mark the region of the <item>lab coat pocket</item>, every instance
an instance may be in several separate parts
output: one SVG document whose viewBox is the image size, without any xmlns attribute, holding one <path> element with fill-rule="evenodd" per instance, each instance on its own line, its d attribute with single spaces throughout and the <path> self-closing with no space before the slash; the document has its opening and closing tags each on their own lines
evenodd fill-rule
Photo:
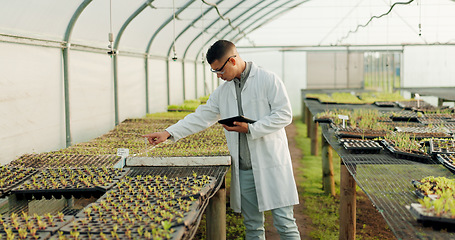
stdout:
<svg viewBox="0 0 455 240">
<path fill-rule="evenodd" d="M 256 141 L 258 141 L 256 147 L 255 151 L 257 155 L 258 159 L 258 168 L 274 168 L 282 165 L 286 162 L 286 158 L 282 156 L 284 152 L 289 151 L 283 147 L 285 145 L 282 140 L 279 136 L 279 134 L 269 134 Z"/>
</svg>

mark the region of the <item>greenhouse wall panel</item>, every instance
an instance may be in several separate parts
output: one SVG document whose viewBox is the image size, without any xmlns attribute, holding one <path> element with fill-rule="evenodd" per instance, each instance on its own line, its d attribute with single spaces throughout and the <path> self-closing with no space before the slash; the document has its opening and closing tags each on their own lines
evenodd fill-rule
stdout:
<svg viewBox="0 0 455 240">
<path fill-rule="evenodd" d="M 195 95 L 195 80 L 195 66 L 193 62 L 185 62 L 185 98 L 188 99 L 195 99 L 199 98 Z"/>
<path fill-rule="evenodd" d="M 119 104 L 119 121 L 121 122 L 127 118 L 140 117 L 144 116 L 146 113 L 145 98 L 145 74 L 144 59 L 142 58 L 134 57 L 118 56 L 118 90 L 119 94 L 118 98 Z"/>
<path fill-rule="evenodd" d="M 276 74 L 281 78 L 282 78 L 282 53 L 278 51 L 252 52 L 245 52 L 247 51 L 243 49 L 239 51 L 241 56 L 245 61 L 249 61 L 253 62 L 258 66 L 263 68 Z"/>
<path fill-rule="evenodd" d="M 182 104 L 184 100 L 183 97 L 183 78 L 182 65 L 180 61 L 169 61 L 169 69 L 172 69 L 172 71 L 169 71 L 170 91 L 170 104 L 178 104 L 176 105 Z"/>
<path fill-rule="evenodd" d="M 198 63 L 197 65 L 197 69 L 196 73 L 197 77 L 197 91 L 198 97 L 204 96 L 207 95 L 204 91 L 204 64 Z"/>
<path fill-rule="evenodd" d="M 1 117 L 0 124 L 0 164 L 6 163 L 25 153 L 48 151 L 65 147 L 64 106 L 61 53 L 60 49 L 45 48 L 15 44 L 0 43 L 0 70 L 1 74 L 0 81 L 0 113 Z"/>
<path fill-rule="evenodd" d="M 205 65 L 204 63 L 202 70 L 204 75 L 203 76 L 205 75 L 205 80 L 204 85 L 205 85 L 203 89 L 205 89 L 205 91 L 204 95 L 208 95 L 212 92 L 214 84 L 213 83 L 213 79 L 216 78 L 216 75 L 212 73 L 209 69 L 210 69 L 210 66 L 207 62 Z"/>
<path fill-rule="evenodd" d="M 70 98 L 70 108 L 72 140 L 74 144 L 92 139 L 112 129 L 115 123 L 114 102 L 114 92 L 111 67 L 111 58 L 107 55 L 86 52 L 72 51 L 69 56 L 70 68 L 69 72 Z"/>
<path fill-rule="evenodd" d="M 167 102 L 166 69 L 166 62 L 162 60 L 152 59 L 148 59 L 148 71 L 149 77 L 148 75 L 149 83 L 148 82 L 149 90 L 149 112 L 153 113 L 158 112 L 162 112 L 167 110 Z"/>
<path fill-rule="evenodd" d="M 302 116 L 301 110 L 302 108 L 301 103 L 301 89 L 306 89 L 306 70 L 307 72 L 306 52 L 291 52 L 285 52 L 283 68 L 283 80 L 285 84 L 291 104 L 294 117 L 295 116 Z M 298 71 L 295 70 L 298 69 Z"/>
<path fill-rule="evenodd" d="M 306 58 L 307 54 L 304 52 L 294 52 L 290 51 L 284 52 L 279 51 L 257 52 L 250 52 L 244 49 L 245 53 L 241 53 L 242 58 L 246 61 L 251 61 L 267 70 L 272 71 L 280 77 L 286 86 L 291 103 L 293 112 L 293 115 L 300 115 L 301 109 L 301 102 L 300 89 L 306 88 L 306 73 L 307 63 Z"/>
<path fill-rule="evenodd" d="M 325 87 L 334 88 L 347 88 L 348 86 L 348 74 L 347 70 L 348 64 L 348 54 L 345 52 L 336 52 L 332 53 L 334 64 L 334 70 L 335 68 L 334 77 L 332 80 L 333 85 L 331 86 L 327 86 Z"/>
<path fill-rule="evenodd" d="M 455 80 L 455 61 L 455 46 L 409 46 L 404 48 L 403 61 L 403 87 L 430 87 L 441 86 L 439 87 L 449 86 L 453 87 Z"/>
</svg>

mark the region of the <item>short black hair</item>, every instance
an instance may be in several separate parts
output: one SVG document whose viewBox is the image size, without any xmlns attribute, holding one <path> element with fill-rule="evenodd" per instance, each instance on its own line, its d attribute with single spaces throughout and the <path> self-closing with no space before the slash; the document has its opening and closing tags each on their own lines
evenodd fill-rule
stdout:
<svg viewBox="0 0 455 240">
<path fill-rule="evenodd" d="M 208 50 L 206 56 L 208 63 L 211 64 L 216 60 L 218 60 L 225 56 L 228 52 L 230 50 L 236 46 L 231 42 L 227 40 L 219 40 L 213 44 Z"/>
</svg>

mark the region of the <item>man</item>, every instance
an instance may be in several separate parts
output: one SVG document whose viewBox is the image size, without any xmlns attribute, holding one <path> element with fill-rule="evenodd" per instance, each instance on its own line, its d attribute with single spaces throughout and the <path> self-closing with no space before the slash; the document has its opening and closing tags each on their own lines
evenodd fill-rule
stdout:
<svg viewBox="0 0 455 240">
<path fill-rule="evenodd" d="M 194 113 L 188 115 L 183 119 L 161 132 L 144 135 L 153 146 L 169 138 L 174 141 L 200 131 L 214 124 L 217 120 L 242 115 L 257 122 L 252 123 L 235 122 L 233 127 L 224 125 L 227 144 L 232 157 L 231 176 L 231 208 L 236 212 L 242 212 L 246 229 L 246 239 L 265 239 L 264 220 L 264 211 L 271 210 L 273 215 L 274 225 L 277 229 L 282 239 L 300 239 L 299 231 L 295 222 L 293 211 L 293 205 L 298 204 L 298 195 L 293 173 L 291 159 L 284 127 L 291 123 L 292 115 L 290 103 L 283 83 L 276 75 L 258 67 L 253 63 L 242 60 L 234 44 L 225 40 L 219 40 L 211 46 L 207 53 L 207 60 L 211 67 L 211 71 L 225 81 L 210 96 L 206 104 L 198 107 Z"/>
</svg>

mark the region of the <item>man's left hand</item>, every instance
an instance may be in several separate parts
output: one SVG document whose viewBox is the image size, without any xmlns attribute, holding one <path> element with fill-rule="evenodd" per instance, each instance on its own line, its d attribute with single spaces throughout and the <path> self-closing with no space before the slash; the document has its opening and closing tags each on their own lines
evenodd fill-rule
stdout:
<svg viewBox="0 0 455 240">
<path fill-rule="evenodd" d="M 242 122 L 234 122 L 232 123 L 236 126 L 230 127 L 229 126 L 222 124 L 222 126 L 228 131 L 233 131 L 243 133 L 248 133 L 248 123 Z"/>
</svg>

